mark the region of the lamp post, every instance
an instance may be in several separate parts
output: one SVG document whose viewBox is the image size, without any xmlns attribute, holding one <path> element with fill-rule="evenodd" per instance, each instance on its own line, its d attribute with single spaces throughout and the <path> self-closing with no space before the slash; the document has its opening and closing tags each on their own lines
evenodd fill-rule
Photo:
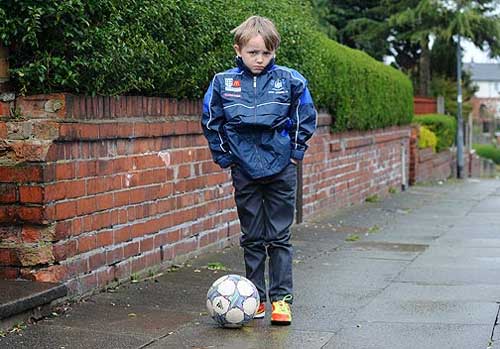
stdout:
<svg viewBox="0 0 500 349">
<path fill-rule="evenodd" d="M 464 155 L 463 150 L 464 146 L 463 131 L 462 104 L 462 97 L 461 74 L 461 63 L 462 59 L 461 54 L 461 48 L 460 44 L 462 35 L 458 34 L 457 47 L 457 132 L 456 136 L 457 150 L 457 178 L 462 179 L 464 178 Z M 459 10 L 462 11 L 462 9 Z"/>
</svg>

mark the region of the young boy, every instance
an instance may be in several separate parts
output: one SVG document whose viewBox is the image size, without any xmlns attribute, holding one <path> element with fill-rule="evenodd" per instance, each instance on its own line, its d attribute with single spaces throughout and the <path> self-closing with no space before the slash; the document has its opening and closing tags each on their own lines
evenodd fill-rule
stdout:
<svg viewBox="0 0 500 349">
<path fill-rule="evenodd" d="M 297 181 L 296 176 L 296 163 L 303 159 L 307 147 L 306 142 L 316 129 L 316 111 L 305 79 L 297 71 L 274 64 L 275 53 L 280 43 L 280 37 L 273 23 L 267 18 L 252 16 L 234 29 L 234 46 L 237 56 L 237 67 L 215 75 L 205 95 L 202 119 L 202 126 L 215 162 L 223 168 L 231 167 L 231 171 L 238 214 L 242 232 L 240 243 L 244 250 L 246 277 L 252 281 L 258 290 L 261 301 L 255 318 L 264 318 L 267 297 L 264 273 L 265 269 L 266 251 L 269 258 L 269 297 L 272 304 L 271 324 L 288 325 L 292 322 L 290 305 L 293 299 L 292 278 L 292 247 L 290 241 L 290 227 L 293 222 Z"/>
</svg>

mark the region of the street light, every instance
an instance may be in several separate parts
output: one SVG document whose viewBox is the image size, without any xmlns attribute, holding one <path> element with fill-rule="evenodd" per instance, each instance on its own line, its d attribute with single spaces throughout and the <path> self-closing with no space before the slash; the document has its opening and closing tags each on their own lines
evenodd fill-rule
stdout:
<svg viewBox="0 0 500 349">
<path fill-rule="evenodd" d="M 457 132 L 456 136 L 457 150 L 457 178 L 462 179 L 464 178 L 464 157 L 463 150 L 464 146 L 463 137 L 463 130 L 462 107 L 462 97 L 461 74 L 462 74 L 461 69 L 462 54 L 461 51 L 461 36 L 462 35 L 458 34 L 457 45 Z M 463 13 L 463 8 L 460 8 L 459 11 Z"/>
</svg>

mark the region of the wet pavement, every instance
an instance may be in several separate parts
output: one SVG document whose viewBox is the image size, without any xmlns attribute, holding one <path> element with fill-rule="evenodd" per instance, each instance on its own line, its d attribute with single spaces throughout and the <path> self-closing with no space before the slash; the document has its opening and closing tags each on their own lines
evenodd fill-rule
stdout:
<svg viewBox="0 0 500 349">
<path fill-rule="evenodd" d="M 305 223 L 293 227 L 295 299 L 293 307 L 293 324 L 287 327 L 270 326 L 269 313 L 264 320 L 255 320 L 241 329 L 219 329 L 205 311 L 206 292 L 213 281 L 227 273 L 244 274 L 242 251 L 237 246 L 206 254 L 188 261 L 178 268 L 92 296 L 84 301 L 64 305 L 66 310 L 0 338 L 0 348 L 286 348 L 373 349 L 377 348 L 420 349 L 433 348 L 500 349 L 500 329 L 495 328 L 500 303 L 500 180 L 467 180 L 412 187 L 405 192 L 393 194 L 379 201 L 335 212 L 326 211 Z M 228 270 L 209 270 L 212 262 Z"/>
</svg>

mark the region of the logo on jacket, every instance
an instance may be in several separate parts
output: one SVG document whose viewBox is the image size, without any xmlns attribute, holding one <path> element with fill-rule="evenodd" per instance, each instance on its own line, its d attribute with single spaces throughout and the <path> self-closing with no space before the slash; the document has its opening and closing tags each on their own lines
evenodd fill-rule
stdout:
<svg viewBox="0 0 500 349">
<path fill-rule="evenodd" d="M 271 90 L 268 91 L 268 93 L 275 94 L 281 94 L 288 93 L 288 91 L 284 89 L 284 88 L 286 84 L 286 80 L 284 79 L 278 79 L 274 80 L 273 78 L 270 83 L 272 87 L 271 86 Z"/>
<path fill-rule="evenodd" d="M 232 92 L 241 92 L 241 80 L 235 80 L 232 78 L 226 78 L 224 79 L 225 83 L 225 91 Z"/>
</svg>

